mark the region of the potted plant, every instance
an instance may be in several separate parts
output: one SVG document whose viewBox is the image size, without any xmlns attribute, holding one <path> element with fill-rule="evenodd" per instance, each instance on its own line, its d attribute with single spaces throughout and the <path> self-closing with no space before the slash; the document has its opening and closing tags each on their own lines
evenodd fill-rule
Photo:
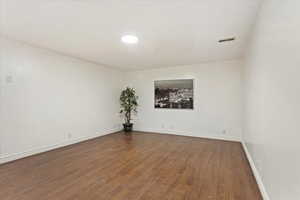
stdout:
<svg viewBox="0 0 300 200">
<path fill-rule="evenodd" d="M 133 128 L 133 124 L 131 122 L 132 118 L 132 114 L 137 112 L 138 102 L 137 104 L 138 97 L 136 94 L 135 90 L 132 88 L 127 87 L 126 89 L 121 92 L 120 99 L 120 103 L 121 107 L 120 114 L 123 114 L 124 116 L 125 123 L 123 124 L 125 133 L 126 132 L 131 132 Z"/>
</svg>

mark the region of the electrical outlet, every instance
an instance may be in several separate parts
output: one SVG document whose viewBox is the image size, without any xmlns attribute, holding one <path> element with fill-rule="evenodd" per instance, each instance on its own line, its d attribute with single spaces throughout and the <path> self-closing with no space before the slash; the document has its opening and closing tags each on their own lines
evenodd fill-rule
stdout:
<svg viewBox="0 0 300 200">
<path fill-rule="evenodd" d="M 226 135 L 227 133 L 228 132 L 224 129 L 223 131 L 222 129 L 222 134 Z"/>
<path fill-rule="evenodd" d="M 68 139 L 71 139 L 72 137 L 72 133 L 68 133 L 67 137 L 68 135 Z"/>
<path fill-rule="evenodd" d="M 256 162 L 256 166 L 259 172 L 263 171 L 262 170 L 262 163 L 260 159 L 257 159 Z"/>
<path fill-rule="evenodd" d="M 116 129 L 120 128 L 120 124 L 114 124 L 112 127 L 112 129 Z"/>
</svg>

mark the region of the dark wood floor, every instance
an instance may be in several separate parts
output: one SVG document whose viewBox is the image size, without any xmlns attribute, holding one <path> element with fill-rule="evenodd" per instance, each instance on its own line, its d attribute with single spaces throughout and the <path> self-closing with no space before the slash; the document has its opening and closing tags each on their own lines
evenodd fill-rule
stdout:
<svg viewBox="0 0 300 200">
<path fill-rule="evenodd" d="M 262 200 L 259 191 L 240 143 L 169 135 L 142 133 L 136 133 L 131 136 L 125 136 L 121 133 L 113 134 L 27 158 L 0 166 L 0 200 L 6 200 Z"/>
</svg>

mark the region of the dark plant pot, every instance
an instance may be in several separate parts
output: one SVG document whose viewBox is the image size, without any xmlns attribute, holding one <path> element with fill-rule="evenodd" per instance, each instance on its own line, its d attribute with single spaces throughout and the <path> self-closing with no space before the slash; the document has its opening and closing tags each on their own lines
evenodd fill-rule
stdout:
<svg viewBox="0 0 300 200">
<path fill-rule="evenodd" d="M 131 132 L 133 128 L 133 124 L 131 123 L 127 124 L 126 122 L 124 125 L 123 123 L 124 131 L 127 132 Z"/>
</svg>

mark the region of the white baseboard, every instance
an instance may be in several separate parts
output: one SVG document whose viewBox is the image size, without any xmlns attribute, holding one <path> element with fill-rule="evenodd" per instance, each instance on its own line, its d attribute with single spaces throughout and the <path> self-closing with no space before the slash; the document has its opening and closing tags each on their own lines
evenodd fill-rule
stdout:
<svg viewBox="0 0 300 200">
<path fill-rule="evenodd" d="M 82 137 L 70 140 L 64 141 L 59 143 L 41 147 L 32 149 L 22 152 L 15 153 L 7 155 L 0 156 L 0 164 L 2 164 L 16 160 L 30 156 L 41 153 L 45 152 L 59 148 L 70 145 L 85 141 L 91 139 L 106 135 L 116 132 L 121 131 L 118 129 L 113 129 L 115 130 L 111 130 L 104 133 L 98 133 L 94 135 L 90 135 L 85 137 Z"/>
<path fill-rule="evenodd" d="M 186 136 L 203 138 L 220 140 L 229 141 L 241 142 L 241 138 L 239 137 L 234 136 L 230 135 L 214 135 L 202 133 L 200 134 L 199 132 L 195 133 L 183 131 L 171 130 L 163 130 L 153 129 L 149 129 L 141 128 L 143 129 L 138 128 L 134 130 L 136 131 L 154 133 L 158 133 L 175 135 Z"/>
<path fill-rule="evenodd" d="M 261 177 L 256 167 L 251 155 L 248 150 L 246 144 L 239 138 L 231 136 L 225 135 L 227 136 L 221 136 L 209 135 L 203 134 L 203 135 L 188 133 L 184 133 L 184 134 L 178 131 L 174 131 L 156 130 L 151 129 L 147 130 L 143 129 L 144 130 L 134 130 L 136 131 L 158 133 L 178 135 L 204 138 L 221 140 L 232 141 L 236 141 L 241 142 L 254 175 L 262 195 L 264 200 L 270 200 L 269 196 L 262 181 Z M 51 145 L 33 149 L 22 152 L 12 154 L 8 155 L 0 156 L 0 164 L 6 163 L 33 155 L 45 152 L 66 146 L 74 144 L 91 139 L 117 132 L 121 130 L 116 129 L 107 132 L 74 139 Z"/>
<path fill-rule="evenodd" d="M 256 166 L 255 165 L 254 160 L 253 160 L 251 155 L 244 141 L 242 141 L 242 145 L 246 154 L 247 158 L 249 162 L 255 178 L 260 190 L 260 191 L 262 195 L 264 200 L 270 200 L 270 198 L 267 192 L 260 175 L 258 170 Z"/>
</svg>

